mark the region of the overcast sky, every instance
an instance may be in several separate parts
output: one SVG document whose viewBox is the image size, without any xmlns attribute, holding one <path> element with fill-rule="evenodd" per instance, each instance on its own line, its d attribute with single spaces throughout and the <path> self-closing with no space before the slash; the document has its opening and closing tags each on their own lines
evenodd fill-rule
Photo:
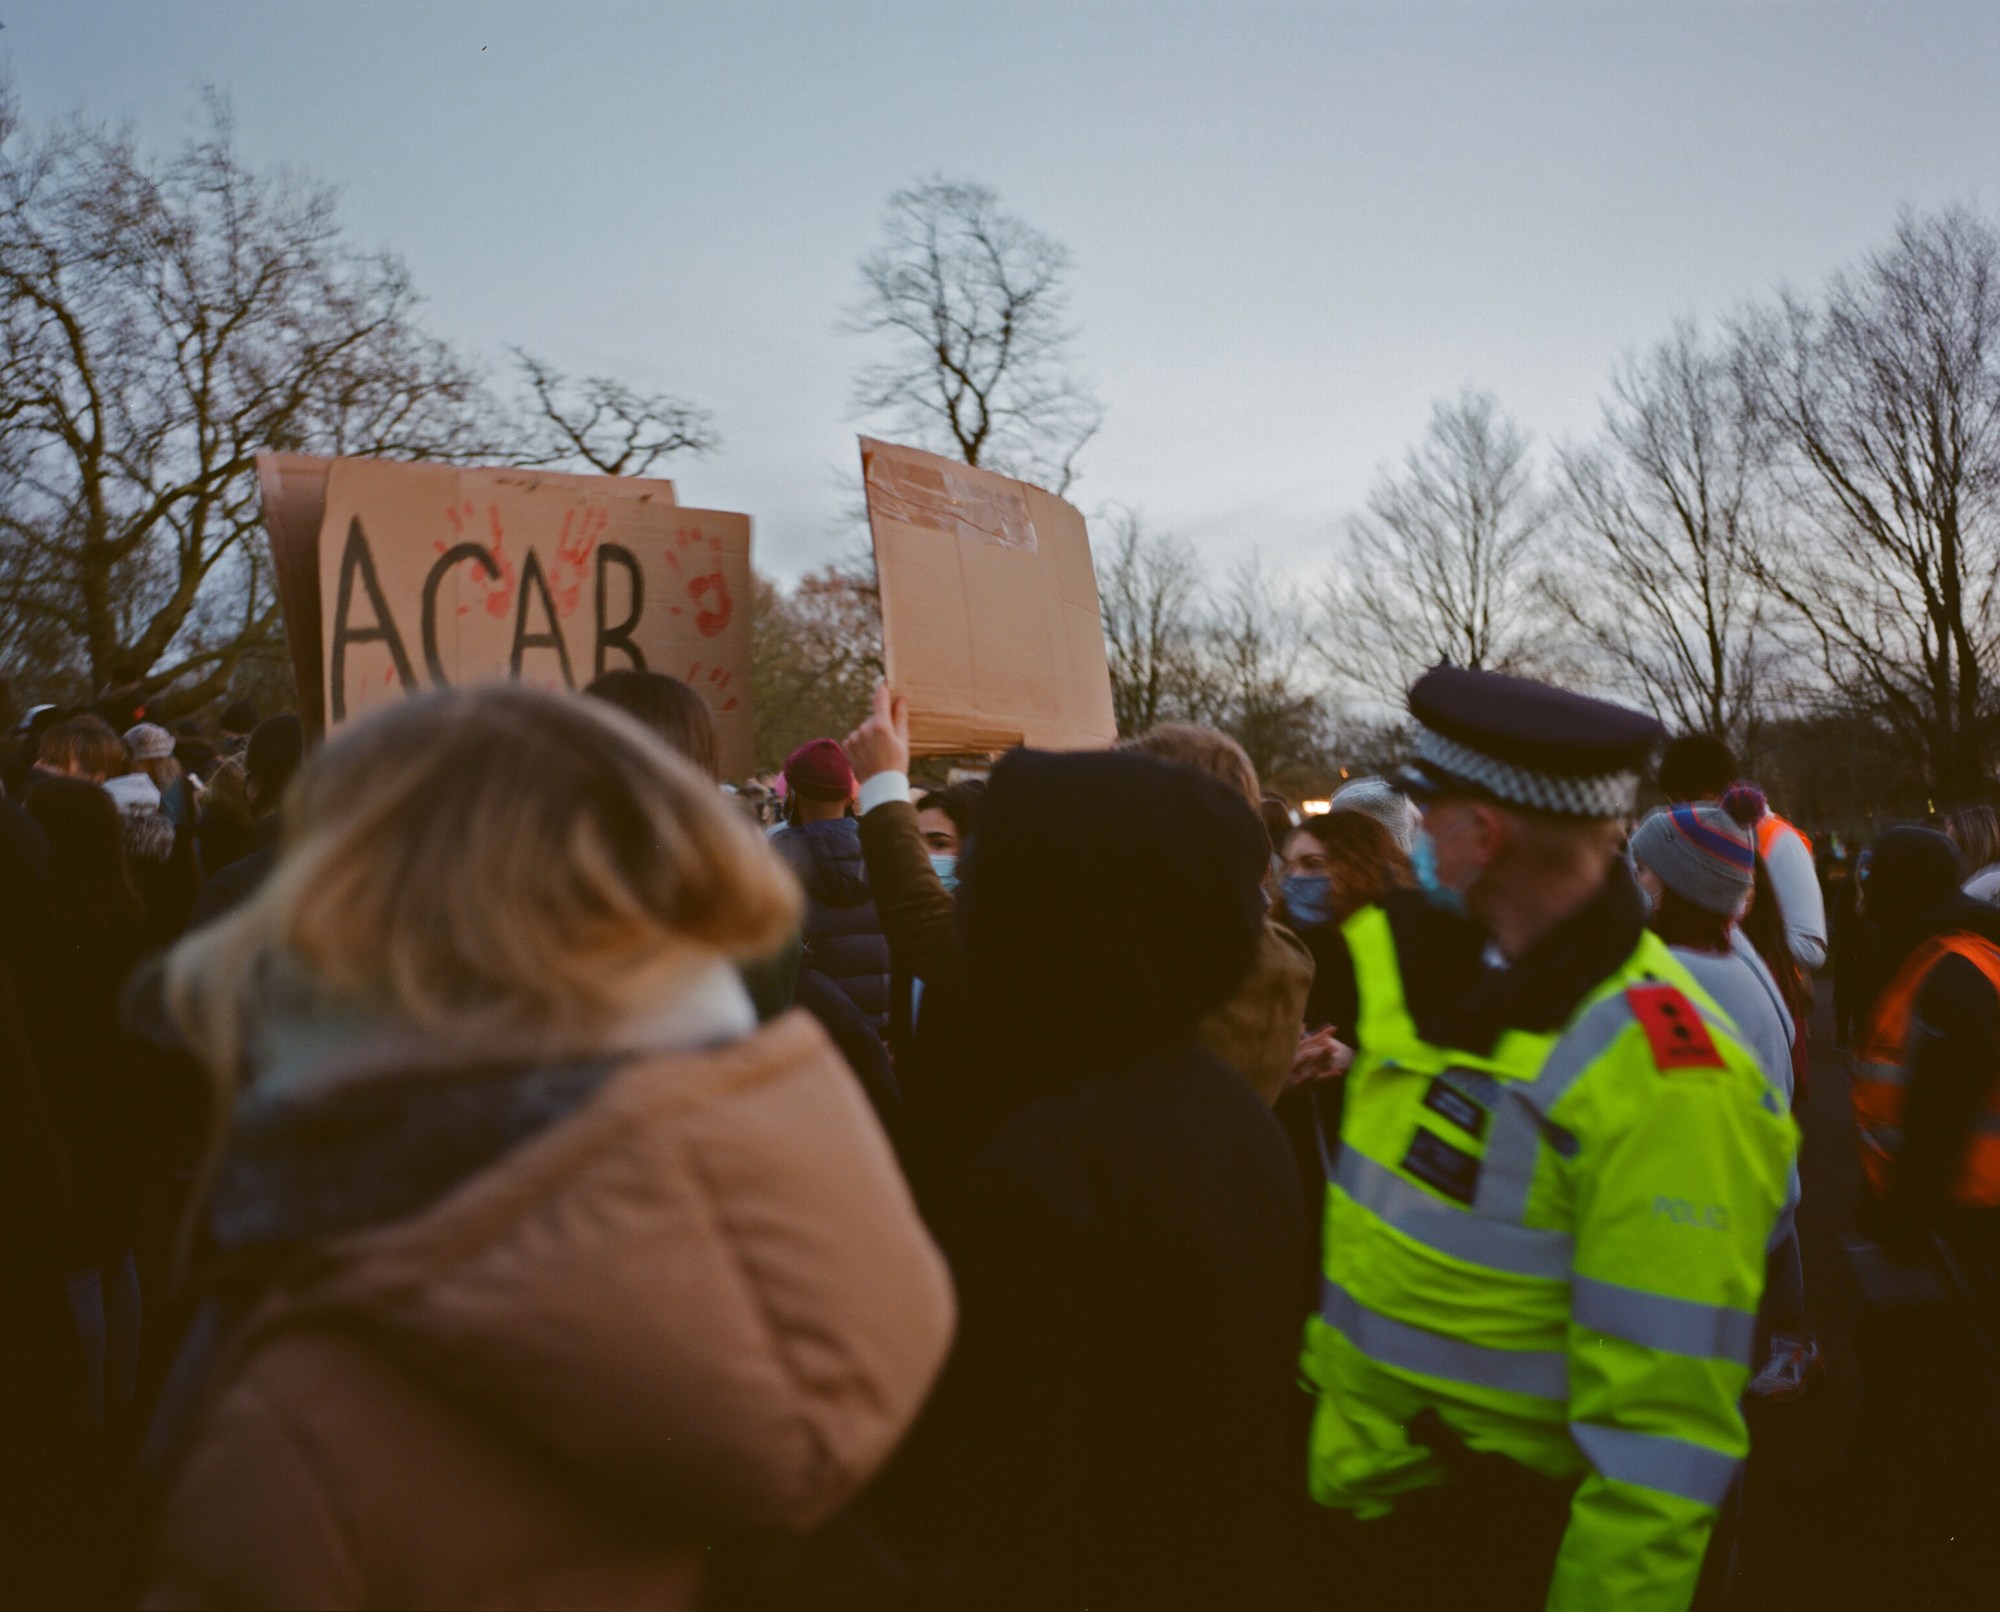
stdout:
<svg viewBox="0 0 2000 1612">
<path fill-rule="evenodd" d="M 763 565 L 793 575 L 853 542 L 841 523 L 855 460 L 848 386 L 865 344 L 836 330 L 891 189 L 933 171 L 993 184 L 1009 207 L 1071 248 L 1080 358 L 1109 411 L 1073 499 L 1131 504 L 1224 562 L 1252 550 L 1305 579 L 1325 569 L 1341 518 L 1425 423 L 1431 399 L 1473 384 L 1489 388 L 1545 441 L 1590 430 L 1608 366 L 1685 315 L 1711 316 L 1785 281 L 1808 287 L 1887 236 L 1899 208 L 1966 200 L 2000 213 L 2000 4 L 1473 0 L 1456 4 L 959 4 L 425 3 L 0 0 L 0 53 L 30 118 L 74 111 L 128 119 L 162 144 L 188 129 L 204 82 L 228 92 L 247 154 L 336 182 L 353 235 L 408 259 L 437 329 L 492 364 L 518 342 L 567 367 L 682 393 L 712 408 L 725 441 L 717 455 L 673 469 L 686 502 L 751 512 Z"/>
</svg>

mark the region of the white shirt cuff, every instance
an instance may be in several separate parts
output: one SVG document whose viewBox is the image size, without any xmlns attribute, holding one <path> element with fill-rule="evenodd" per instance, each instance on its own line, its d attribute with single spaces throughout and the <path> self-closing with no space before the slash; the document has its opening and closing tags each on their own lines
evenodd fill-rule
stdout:
<svg viewBox="0 0 2000 1612">
<path fill-rule="evenodd" d="M 860 783 L 857 799 L 858 814 L 865 815 L 877 806 L 893 801 L 908 802 L 910 784 L 905 772 L 883 771 L 872 775 Z"/>
</svg>

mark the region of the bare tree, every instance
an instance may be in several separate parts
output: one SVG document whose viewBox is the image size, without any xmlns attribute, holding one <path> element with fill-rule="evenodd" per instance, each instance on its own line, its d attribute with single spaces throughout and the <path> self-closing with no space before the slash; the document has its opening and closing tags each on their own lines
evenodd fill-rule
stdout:
<svg viewBox="0 0 2000 1612">
<path fill-rule="evenodd" d="M 1597 442 L 1559 452 L 1559 547 L 1545 580 L 1549 599 L 1615 681 L 1672 717 L 1681 729 L 1744 738 L 1762 671 L 1774 656 L 1765 621 L 1765 595 L 1752 576 L 1770 515 L 1768 476 L 1725 357 L 1710 350 L 1692 325 L 1684 323 L 1642 358 L 1627 358 L 1615 371 Z"/>
<path fill-rule="evenodd" d="M 527 416 L 523 443 L 513 456 L 516 464 L 584 468 L 615 476 L 646 476 L 665 458 L 679 453 L 704 454 L 721 445 L 710 414 L 695 404 L 666 394 L 644 395 L 612 377 L 573 379 L 518 347 L 511 350 L 527 387 Z"/>
<path fill-rule="evenodd" d="M 888 336 L 887 356 L 859 372 L 853 393 L 856 410 L 899 438 L 1064 493 L 1076 478 L 1076 459 L 1101 423 L 1102 409 L 1070 366 L 1074 333 L 1067 323 L 1067 253 L 1058 243 L 1002 209 L 995 191 L 982 185 L 934 177 L 892 194 L 884 221 L 885 244 L 862 261 L 863 297 L 844 322 L 849 333 Z"/>
<path fill-rule="evenodd" d="M 1262 780 L 1284 766 L 1320 760 L 1327 746 L 1328 705 L 1309 667 L 1307 621 L 1293 597 L 1264 570 L 1260 557 L 1254 554 L 1233 568 L 1205 626 L 1198 677 L 1192 691 L 1190 715 L 1232 734 L 1243 746 Z"/>
<path fill-rule="evenodd" d="M 1988 221 L 1960 207 L 1927 217 L 1905 215 L 1889 245 L 1832 280 L 1820 304 L 1789 295 L 1741 320 L 1736 359 L 1739 380 L 1769 436 L 1794 513 L 1784 532 L 1757 560 L 1759 578 L 1784 605 L 1839 701 L 1855 704 L 1892 728 L 1938 798 L 1966 798 L 1987 782 L 1995 718 L 1996 582 L 2000 569 L 2000 236 Z"/>
<path fill-rule="evenodd" d="M 1109 518 L 1113 548 L 1099 567 L 1099 597 L 1111 677 L 1114 707 L 1121 735 L 1132 736 L 1185 713 L 1196 677 L 1205 578 L 1192 548 L 1170 535 L 1148 537 L 1137 513 L 1121 509 Z"/>
<path fill-rule="evenodd" d="M 0 534 L 0 641 L 57 643 L 73 677 L 96 693 L 118 688 L 171 717 L 223 691 L 243 657 L 273 641 L 278 617 L 261 551 L 254 454 L 268 448 L 420 458 L 478 453 L 490 444 L 491 417 L 475 375 L 412 322 L 416 298 L 399 261 L 355 251 L 341 239 L 330 192 L 251 172 L 234 152 L 227 115 L 213 102 L 208 130 L 166 161 L 148 160 L 129 133 L 77 124 L 0 143 Z"/>
<path fill-rule="evenodd" d="M 1327 629 L 1320 646 L 1331 669 L 1347 683 L 1378 696 L 1398 698 L 1415 672 L 1440 661 L 1495 670 L 1519 669 L 1534 656 L 1540 631 L 1533 568 L 1547 516 L 1547 502 L 1535 486 L 1527 435 L 1504 415 L 1491 394 L 1467 391 L 1454 401 L 1436 403 L 1425 437 L 1408 451 L 1399 469 L 1380 472 L 1363 513 L 1349 522 L 1345 560 L 1326 588 Z"/>
<path fill-rule="evenodd" d="M 788 591 L 760 576 L 754 584 L 751 652 L 753 708 L 757 762 L 761 768 L 776 769 L 792 748 L 812 737 L 843 735 L 864 717 L 883 666 L 880 597 L 872 571 L 866 564 L 830 565 L 804 577 Z"/>
</svg>

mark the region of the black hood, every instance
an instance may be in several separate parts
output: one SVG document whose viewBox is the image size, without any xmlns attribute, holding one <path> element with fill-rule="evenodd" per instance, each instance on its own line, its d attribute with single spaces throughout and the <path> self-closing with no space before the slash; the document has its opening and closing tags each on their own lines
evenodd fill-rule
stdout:
<svg viewBox="0 0 2000 1612">
<path fill-rule="evenodd" d="M 1955 844 L 1941 832 L 1920 826 L 1901 826 L 1885 831 L 1872 850 L 1864 891 L 1864 914 L 1883 964 L 1892 970 L 1917 945 L 1943 927 L 1965 927 L 1950 921 L 1965 873 L 1962 858 Z"/>
<path fill-rule="evenodd" d="M 1852 938 L 1847 978 L 1856 1002 L 1867 1012 L 1916 947 L 1937 934 L 1968 931 L 2000 943 L 2000 909 L 1964 895 L 1959 887 L 1965 871 L 1957 846 L 1944 834 L 1921 826 L 1900 826 L 1886 831 L 1869 852 L 1858 926 Z"/>
<path fill-rule="evenodd" d="M 1938 905 L 1958 889 L 1965 875 L 1962 856 L 1954 842 L 1941 832 L 1926 827 L 1906 825 L 1890 829 L 1882 835 L 1871 852 L 1865 885 L 1867 909 L 1889 928 L 1910 927 L 1923 912 Z"/>
<path fill-rule="evenodd" d="M 997 766 L 980 809 L 979 829 L 963 859 L 960 897 L 966 971 L 975 1021 L 988 1048 L 1044 1090 L 1189 1044 L 1199 1019 L 1230 997 L 1250 971 L 1264 914 L 1260 885 L 1269 849 L 1260 819 L 1240 797 L 1193 770 L 1131 753 L 1051 754 L 1017 750 Z"/>
</svg>

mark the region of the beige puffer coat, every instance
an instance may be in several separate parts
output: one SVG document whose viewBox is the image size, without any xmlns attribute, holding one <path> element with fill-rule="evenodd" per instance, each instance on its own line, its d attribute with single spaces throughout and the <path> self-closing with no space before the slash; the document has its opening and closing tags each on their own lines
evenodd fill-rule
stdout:
<svg viewBox="0 0 2000 1612">
<path fill-rule="evenodd" d="M 144 1604 L 155 1607 L 689 1607 L 698 1596 L 704 1548 L 728 1529 L 808 1527 L 828 1517 L 879 1467 L 914 1417 L 946 1354 L 954 1317 L 950 1284 L 858 1087 L 813 1021 L 795 1013 L 722 1050 L 644 1056 L 615 1069 L 582 1105 L 411 1217 L 327 1240 L 293 1262 L 215 1367 L 167 1500 Z"/>
</svg>

